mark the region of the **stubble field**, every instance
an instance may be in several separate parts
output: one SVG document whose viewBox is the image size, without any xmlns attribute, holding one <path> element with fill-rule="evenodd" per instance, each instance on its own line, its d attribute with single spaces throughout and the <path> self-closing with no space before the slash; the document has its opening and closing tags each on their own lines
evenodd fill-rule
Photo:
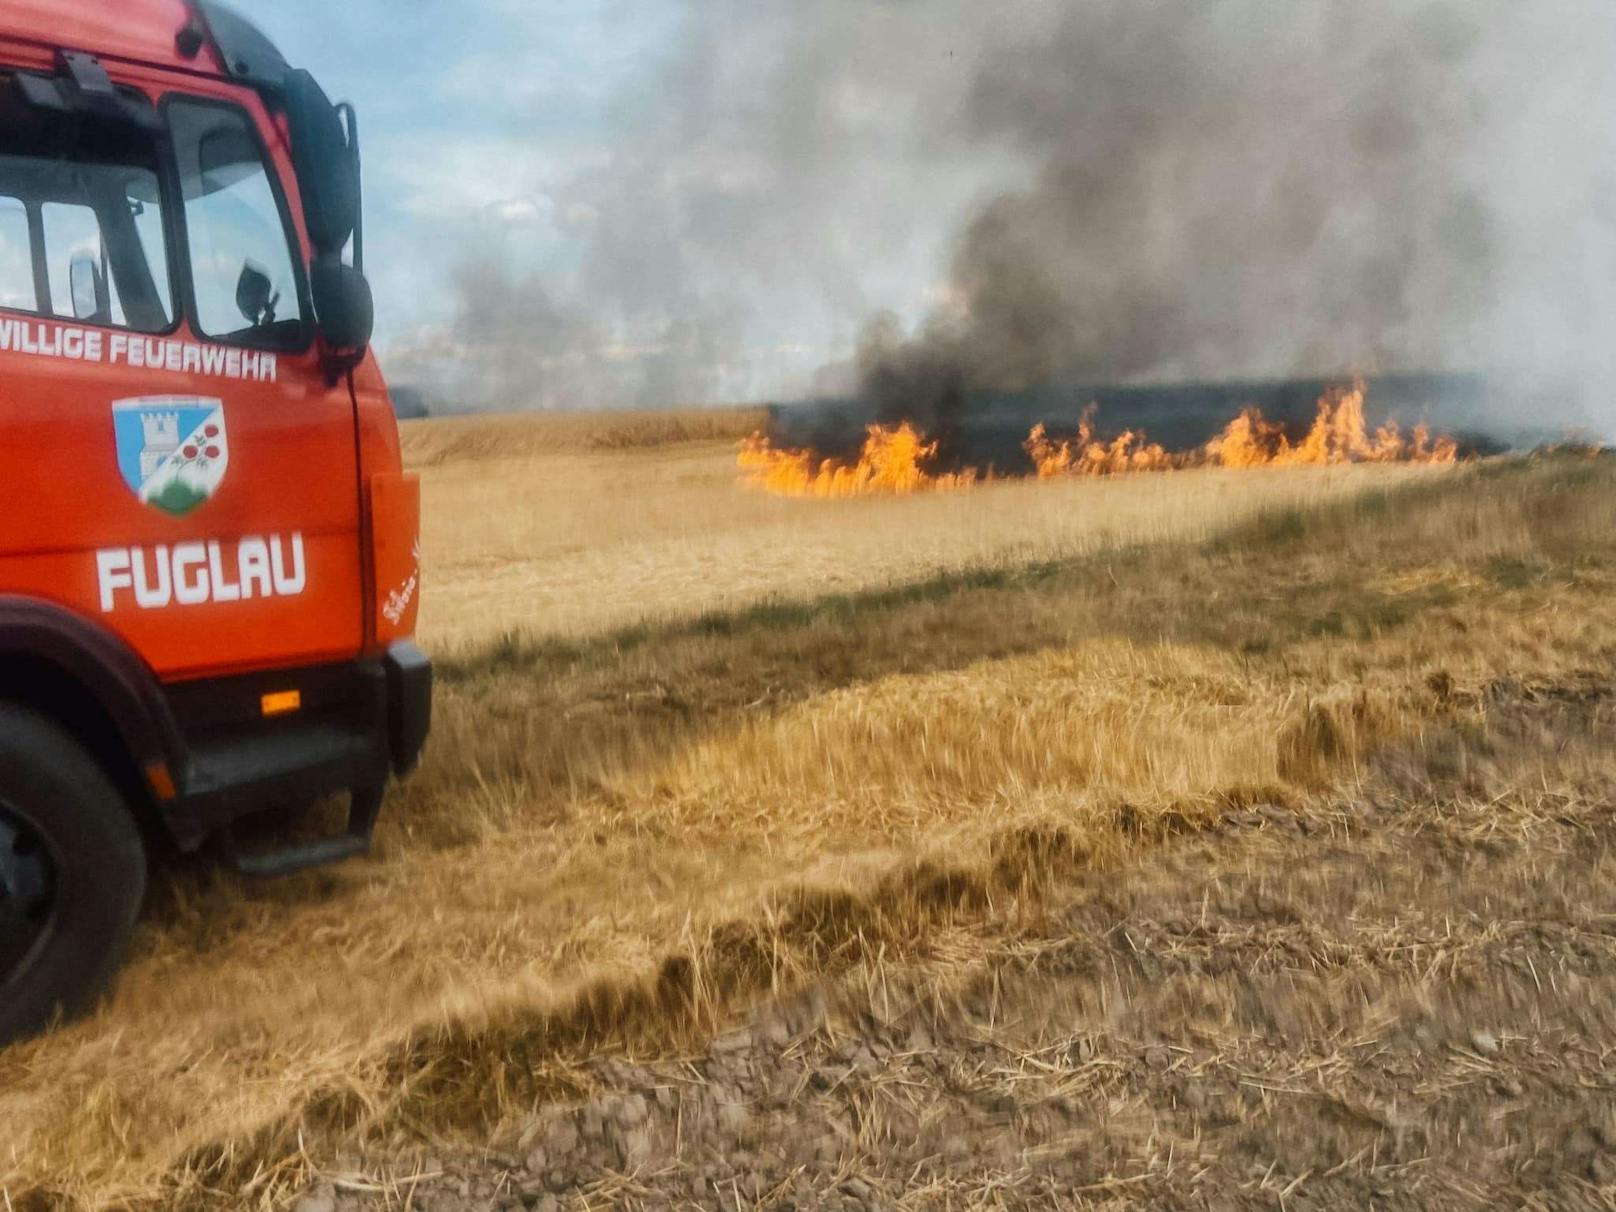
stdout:
<svg viewBox="0 0 1616 1212">
<path fill-rule="evenodd" d="M 471 651 L 505 635 L 575 638 L 776 603 L 800 602 L 909 584 L 932 576 L 1020 566 L 1154 541 L 1199 539 L 1266 511 L 1308 506 L 1431 473 L 1429 468 L 1348 466 L 1277 471 L 1259 476 L 1215 469 L 1188 474 L 998 483 L 969 490 L 812 502 L 744 490 L 737 484 L 736 443 L 767 419 L 760 410 L 681 414 L 585 422 L 577 417 L 428 422 L 404 427 L 407 457 L 424 474 L 424 554 L 432 593 L 423 597 L 421 635 L 437 652 Z"/>
<path fill-rule="evenodd" d="M 1002 1206 L 1117 1203 L 1602 1200 L 1611 1179 L 1616 912 L 1608 855 L 1616 476 L 1605 460 L 1567 456 L 1459 467 L 1208 472 L 982 488 L 903 500 L 791 501 L 736 487 L 733 445 L 749 418 L 696 413 L 666 421 L 427 423 L 405 435 L 427 489 L 425 640 L 442 664 L 437 728 L 422 771 L 392 795 L 373 859 L 273 885 L 247 883 L 202 862 L 167 865 L 119 993 L 97 1018 L 0 1055 L 0 1189 L 11 1206 L 283 1207 L 301 1191 L 318 1207 L 785 1206 Z"/>
</svg>

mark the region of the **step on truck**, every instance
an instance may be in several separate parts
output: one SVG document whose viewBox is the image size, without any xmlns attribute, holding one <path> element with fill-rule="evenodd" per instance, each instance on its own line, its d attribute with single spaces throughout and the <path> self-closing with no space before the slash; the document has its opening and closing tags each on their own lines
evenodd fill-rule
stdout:
<svg viewBox="0 0 1616 1212">
<path fill-rule="evenodd" d="M 91 1007 L 114 975 L 143 900 L 150 849 L 215 847 L 247 872 L 268 876 L 364 852 L 388 781 L 413 766 L 429 726 L 432 670 L 412 639 L 419 595 L 419 484 L 402 470 L 397 426 L 370 344 L 373 300 L 364 276 L 357 119 L 234 10 L 208 0 L 0 0 L 0 1043 Z M 245 844 L 260 822 L 342 793 L 349 797 L 347 831 L 312 841 Z"/>
</svg>

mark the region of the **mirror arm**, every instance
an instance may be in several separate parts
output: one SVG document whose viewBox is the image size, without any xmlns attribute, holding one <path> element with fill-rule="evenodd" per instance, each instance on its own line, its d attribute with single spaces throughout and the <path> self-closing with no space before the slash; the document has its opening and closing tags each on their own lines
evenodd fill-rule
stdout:
<svg viewBox="0 0 1616 1212">
<path fill-rule="evenodd" d="M 356 110 L 350 102 L 342 102 L 335 107 L 345 125 L 349 147 L 352 157 L 357 200 L 352 238 L 353 256 L 352 261 L 354 268 L 363 272 L 364 266 L 364 240 L 363 233 L 364 215 L 361 155 Z"/>
<path fill-rule="evenodd" d="M 373 334 L 374 322 L 374 302 L 368 282 L 360 271 L 342 262 L 334 252 L 316 259 L 310 267 L 312 297 L 322 345 L 321 359 L 333 385 L 337 376 L 358 366 L 363 360 Z"/>
<path fill-rule="evenodd" d="M 366 353 L 365 349 L 344 352 L 335 350 L 322 342 L 322 348 L 320 360 L 327 390 L 332 388 L 345 379 L 349 382 L 350 391 L 354 390 L 352 379 L 355 371 L 363 361 Z"/>
</svg>

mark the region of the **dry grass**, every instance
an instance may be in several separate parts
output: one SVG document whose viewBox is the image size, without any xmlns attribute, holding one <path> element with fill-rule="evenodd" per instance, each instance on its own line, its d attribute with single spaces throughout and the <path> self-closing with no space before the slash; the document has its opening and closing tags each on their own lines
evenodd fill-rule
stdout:
<svg viewBox="0 0 1616 1212">
<path fill-rule="evenodd" d="M 1086 870 L 1050 886 L 1043 913 L 973 913 L 930 922 L 917 963 L 875 948 L 828 987 L 759 1007 L 749 1022 L 683 1055 L 636 1066 L 598 1058 L 569 1071 L 581 1093 L 552 1100 L 516 1137 L 549 1146 L 539 1167 L 574 1192 L 574 1204 L 747 1206 L 766 1191 L 815 1207 L 849 1173 L 875 1188 L 871 1203 L 903 1209 L 1092 1207 L 1081 1193 L 1112 1192 L 1119 1207 L 1303 1206 L 1576 1207 L 1611 1175 L 1604 1142 L 1613 1119 L 1602 1079 L 1616 1020 L 1616 940 L 1611 937 L 1615 683 L 1594 671 L 1573 680 L 1497 685 L 1417 743 L 1385 754 L 1360 798 L 1230 813 L 1214 826 L 1152 848 L 1136 832 L 1125 866 L 1112 877 Z M 501 1138 L 449 1160 L 418 1206 L 469 1177 L 526 1186 L 536 1177 L 523 1148 Z M 590 1134 L 589 1121 L 612 1123 L 625 1095 L 652 1109 L 648 1127 Z M 406 1182 L 420 1162 L 381 1154 L 370 1161 L 372 1182 Z M 739 1129 L 718 1104 L 739 1103 L 750 1113 Z"/>
<path fill-rule="evenodd" d="M 405 460 L 414 467 L 434 467 L 464 461 L 509 460 L 566 451 L 614 451 L 662 447 L 693 442 L 738 441 L 768 425 L 768 410 L 761 407 L 711 407 L 601 413 L 552 413 L 444 418 L 406 422 L 400 426 Z"/>
<path fill-rule="evenodd" d="M 439 651 L 489 642 L 507 631 L 538 635 L 584 635 L 772 601 L 790 601 L 901 584 L 941 571 L 999 567 L 1072 556 L 1136 542 L 1199 538 L 1265 510 L 1318 504 L 1374 485 L 1443 474 L 1426 468 L 1271 469 L 1260 473 L 1205 471 L 1129 479 L 993 484 L 969 492 L 831 502 L 783 499 L 738 486 L 733 434 L 707 441 L 703 425 L 673 420 L 657 431 L 661 413 L 644 416 L 647 435 L 692 435 L 662 443 L 619 440 L 615 428 L 593 433 L 584 419 L 546 418 L 434 421 L 406 426 L 406 452 L 424 476 L 426 574 L 432 591 L 423 597 L 422 636 Z M 719 414 L 712 428 L 744 417 L 752 424 L 754 413 Z"/>
<path fill-rule="evenodd" d="M 1616 653 L 1616 477 L 1604 463 L 1563 461 L 1358 484 L 1345 505 L 1260 511 L 1220 538 L 1129 545 L 1097 558 L 990 567 L 872 593 L 711 615 L 664 627 L 463 648 L 446 664 L 438 727 L 424 770 L 391 801 L 376 860 L 267 887 L 189 866 L 166 875 L 120 994 L 98 1018 L 0 1056 L 0 1189 L 97 1207 L 131 1203 L 270 1206 L 307 1168 L 365 1139 L 390 1147 L 510 1122 L 572 1083 L 569 1059 L 606 1041 L 656 1051 L 754 993 L 844 967 L 871 953 L 919 954 L 933 925 L 961 913 L 1013 912 L 1037 891 L 1028 876 L 1047 863 L 1113 864 L 1161 833 L 1255 802 L 1300 804 L 1354 781 L 1367 754 L 1464 713 L 1464 693 L 1501 676 L 1572 674 Z M 520 460 L 480 474 L 510 501 L 534 501 Z M 1102 485 L 1113 496 L 1181 492 L 1189 516 L 1195 479 Z M 453 524 L 504 533 L 512 511 L 484 509 Z M 440 580 L 456 558 L 442 529 L 428 540 Z M 615 502 L 624 515 L 638 510 L 630 475 Z M 852 530 L 870 516 L 849 509 L 832 515 Z"/>
</svg>

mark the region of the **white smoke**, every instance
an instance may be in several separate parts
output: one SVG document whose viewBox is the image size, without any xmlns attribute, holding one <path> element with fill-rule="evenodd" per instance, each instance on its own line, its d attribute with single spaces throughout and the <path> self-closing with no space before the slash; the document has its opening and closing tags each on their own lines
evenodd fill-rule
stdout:
<svg viewBox="0 0 1616 1212">
<path fill-rule="evenodd" d="M 916 397 L 916 413 L 940 390 L 1015 387 L 1062 378 L 1168 379 L 1415 370 L 1501 369 L 1605 401 L 1616 312 L 1616 7 L 1601 0 L 1069 0 L 816 0 L 701 0 L 660 72 L 620 99 L 622 139 L 549 192 L 542 206 L 577 255 L 563 272 L 514 270 L 497 235 L 483 232 L 459 277 L 460 321 L 444 340 L 468 375 L 456 390 L 505 407 L 666 403 L 792 395 L 812 389 L 821 363 L 844 361 L 816 381 Z"/>
</svg>

